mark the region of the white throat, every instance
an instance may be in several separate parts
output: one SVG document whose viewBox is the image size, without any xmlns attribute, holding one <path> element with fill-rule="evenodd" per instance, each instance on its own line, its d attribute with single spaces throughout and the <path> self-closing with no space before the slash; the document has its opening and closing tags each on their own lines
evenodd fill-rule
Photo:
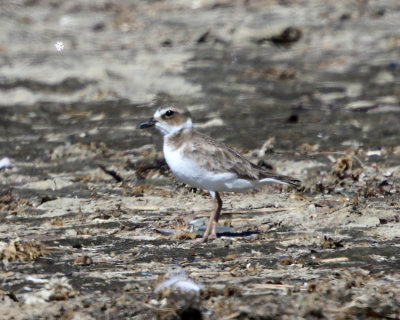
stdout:
<svg viewBox="0 0 400 320">
<path fill-rule="evenodd" d="M 188 128 L 192 128 L 193 126 L 192 120 L 189 117 L 183 124 L 179 125 L 171 125 L 167 123 L 163 122 L 157 122 L 155 126 L 164 136 L 168 136 L 173 134 L 181 130 L 182 129 Z"/>
</svg>

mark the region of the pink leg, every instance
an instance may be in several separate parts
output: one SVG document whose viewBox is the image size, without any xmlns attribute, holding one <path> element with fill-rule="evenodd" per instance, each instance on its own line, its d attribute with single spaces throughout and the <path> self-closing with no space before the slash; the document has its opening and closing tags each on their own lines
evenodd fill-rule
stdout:
<svg viewBox="0 0 400 320">
<path fill-rule="evenodd" d="M 202 243 L 209 241 L 207 240 L 212 240 L 217 238 L 217 233 L 216 233 L 218 222 L 222 208 L 222 201 L 217 192 L 213 193 L 210 192 L 211 194 L 214 198 L 214 208 L 210 216 L 207 227 L 202 238 L 201 238 L 199 242 Z"/>
<path fill-rule="evenodd" d="M 209 240 L 218 238 L 217 237 L 217 229 L 218 223 L 222 208 L 222 201 L 218 193 L 216 193 L 216 196 L 214 202 L 216 199 L 216 206 L 214 219 L 211 233 L 208 237 Z"/>
</svg>

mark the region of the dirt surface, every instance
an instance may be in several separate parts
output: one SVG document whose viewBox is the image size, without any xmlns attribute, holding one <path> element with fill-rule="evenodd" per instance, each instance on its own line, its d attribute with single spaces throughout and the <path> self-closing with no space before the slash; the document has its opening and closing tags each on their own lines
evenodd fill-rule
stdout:
<svg viewBox="0 0 400 320">
<path fill-rule="evenodd" d="M 400 319 L 400 103 L 400 7 L 397 1 L 200 1 L 0 1 L 0 264 L 0 319 Z M 163 159 L 159 133 L 135 129 L 138 122 L 151 116 L 157 106 L 169 102 L 188 106 L 199 130 L 229 144 L 254 162 L 274 171 L 301 179 L 302 187 L 296 190 L 274 184 L 245 194 L 223 194 L 224 207 L 217 241 L 199 245 L 193 239 L 201 235 L 213 204 L 208 194 L 175 181 Z"/>
</svg>

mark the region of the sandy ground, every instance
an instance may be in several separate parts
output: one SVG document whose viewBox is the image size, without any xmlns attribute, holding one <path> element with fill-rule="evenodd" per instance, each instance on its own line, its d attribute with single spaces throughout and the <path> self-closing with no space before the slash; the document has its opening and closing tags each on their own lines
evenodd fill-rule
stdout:
<svg viewBox="0 0 400 320">
<path fill-rule="evenodd" d="M 400 209 L 399 205 L 400 157 L 399 83 L 400 9 L 397 1 L 364 2 L 360 1 L 248 1 L 67 1 L 35 1 L 1 2 L 0 43 L 0 160 L 7 156 L 11 164 L 0 169 L 0 319 L 400 319 Z M 280 173 L 295 176 L 303 182 L 297 190 L 276 184 L 243 194 L 223 194 L 224 207 L 217 241 L 198 245 L 194 239 L 201 236 L 213 203 L 207 193 L 175 181 L 162 157 L 159 133 L 135 130 L 138 122 L 151 116 L 156 106 L 167 102 L 188 105 L 199 130 L 230 144 L 254 162 Z M 62 42 L 62 50 L 56 51 L 55 43 Z"/>
</svg>

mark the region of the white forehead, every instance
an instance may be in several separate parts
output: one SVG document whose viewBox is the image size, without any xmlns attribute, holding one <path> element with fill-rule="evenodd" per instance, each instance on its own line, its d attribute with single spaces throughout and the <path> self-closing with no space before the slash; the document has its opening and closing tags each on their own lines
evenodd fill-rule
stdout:
<svg viewBox="0 0 400 320">
<path fill-rule="evenodd" d="M 184 115 L 185 115 L 190 118 L 191 116 L 189 111 L 185 108 L 178 107 L 174 106 L 165 106 L 157 109 L 157 110 L 154 114 L 154 118 L 159 118 L 169 110 L 170 110 L 179 114 Z"/>
<path fill-rule="evenodd" d="M 171 108 L 158 108 L 156 112 L 154 114 L 154 118 L 161 118 L 162 115 L 169 110 L 171 110 Z"/>
<path fill-rule="evenodd" d="M 155 113 L 154 114 L 154 118 L 159 118 L 169 109 L 164 108 L 162 109 L 157 109 Z"/>
</svg>

